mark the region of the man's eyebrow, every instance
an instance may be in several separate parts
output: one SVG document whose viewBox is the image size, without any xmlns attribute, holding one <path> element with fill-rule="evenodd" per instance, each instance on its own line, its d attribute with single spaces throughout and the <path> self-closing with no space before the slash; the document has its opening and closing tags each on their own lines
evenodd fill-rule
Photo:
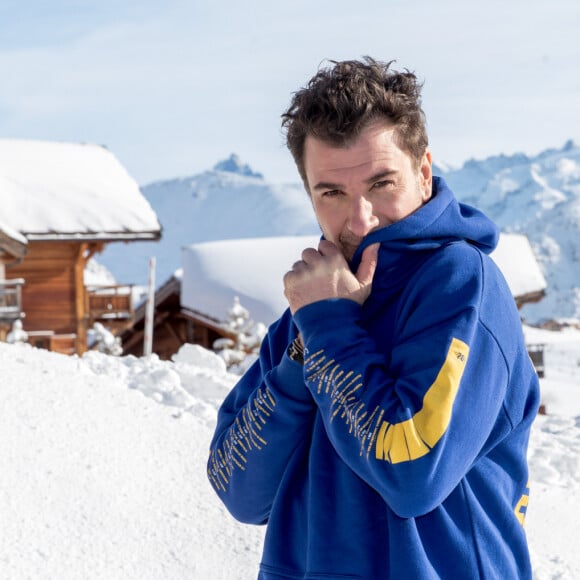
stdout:
<svg viewBox="0 0 580 580">
<path fill-rule="evenodd" d="M 397 170 L 393 169 L 387 169 L 379 172 L 373 175 L 367 179 L 366 178 L 365 183 L 370 184 L 381 180 L 387 177 L 389 177 L 397 173 Z"/>
<path fill-rule="evenodd" d="M 379 171 L 379 172 L 364 180 L 366 184 L 371 184 L 398 173 L 398 171 L 394 169 L 387 169 Z M 337 190 L 342 191 L 344 187 L 343 185 L 339 183 L 322 181 L 312 187 L 312 191 L 318 191 L 322 190 L 327 191 Z"/>
<path fill-rule="evenodd" d="M 314 185 L 312 189 L 315 190 L 342 190 L 343 186 L 340 184 L 329 182 L 320 182 L 315 185 Z"/>
<path fill-rule="evenodd" d="M 366 179 L 365 180 L 365 184 L 371 184 L 398 173 L 396 169 L 385 169 L 387 170 L 382 170 Z M 312 189 L 317 191 L 324 190 L 341 190 L 345 187 L 339 183 L 322 181 L 314 185 Z"/>
</svg>

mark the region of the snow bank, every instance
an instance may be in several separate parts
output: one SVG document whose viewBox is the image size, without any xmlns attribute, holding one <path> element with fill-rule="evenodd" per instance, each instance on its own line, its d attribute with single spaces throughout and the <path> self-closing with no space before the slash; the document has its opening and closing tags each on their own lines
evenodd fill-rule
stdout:
<svg viewBox="0 0 580 580">
<path fill-rule="evenodd" d="M 205 464 L 218 406 L 238 378 L 225 371 L 223 360 L 198 346 L 187 345 L 169 362 L 155 358 L 114 357 L 92 351 L 81 358 L 54 354 L 25 345 L 0 344 L 0 517 L 0 579 L 75 580 L 160 580 L 164 579 L 245 580 L 257 577 L 264 528 L 238 525 L 225 511 L 207 481 Z M 531 496 L 527 525 L 536 580 L 580 577 L 580 553 L 576 547 L 577 509 L 580 493 L 580 398 L 577 361 L 580 332 L 552 333 L 534 330 L 536 339 L 550 343 L 546 361 L 554 405 L 563 412 L 537 419 L 530 444 Z"/>
</svg>

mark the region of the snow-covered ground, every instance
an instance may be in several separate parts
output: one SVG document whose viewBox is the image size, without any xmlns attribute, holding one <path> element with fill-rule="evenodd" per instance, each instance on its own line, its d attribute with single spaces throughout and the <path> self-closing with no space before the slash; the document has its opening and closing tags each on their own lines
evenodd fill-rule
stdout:
<svg viewBox="0 0 580 580">
<path fill-rule="evenodd" d="M 264 529 L 237 524 L 223 509 L 206 480 L 205 465 L 217 407 L 238 377 L 227 373 L 221 359 L 199 347 L 186 344 L 171 363 L 154 358 L 117 358 L 92 351 L 81 358 L 64 356 L 22 345 L 0 344 L 0 578 L 4 580 L 129 580 L 197 579 L 202 580 L 248 580 L 256 577 Z M 580 499 L 580 331 L 552 332 L 526 328 L 529 340 L 546 344 L 546 378 L 541 381 L 548 415 L 537 418 L 530 445 L 531 495 L 527 525 L 536 579 L 580 578 L 580 558 L 576 532 Z"/>
</svg>

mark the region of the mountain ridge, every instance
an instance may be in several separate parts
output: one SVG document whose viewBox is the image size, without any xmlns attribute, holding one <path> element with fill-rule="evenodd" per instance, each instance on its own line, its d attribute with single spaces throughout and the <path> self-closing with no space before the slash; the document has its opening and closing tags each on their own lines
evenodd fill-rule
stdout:
<svg viewBox="0 0 580 580">
<path fill-rule="evenodd" d="M 519 154 L 511 156 L 493 156 L 479 162 L 471 160 L 458 169 L 443 172 L 442 174 L 460 201 L 476 206 L 487 214 L 503 232 L 525 234 L 529 239 L 548 284 L 546 296 L 540 303 L 524 306 L 522 315 L 532 323 L 548 318 L 580 318 L 580 148 L 570 139 L 559 149 L 547 149 L 534 156 Z"/>
<path fill-rule="evenodd" d="M 521 315 L 531 323 L 547 318 L 580 318 L 580 147 L 569 139 L 561 149 L 551 148 L 532 156 L 521 153 L 494 155 L 481 160 L 470 159 L 457 169 L 434 164 L 434 173 L 443 177 L 461 201 L 476 206 L 494 220 L 502 231 L 527 235 L 548 283 L 547 295 L 540 303 L 525 306 Z M 140 242 L 128 245 L 111 244 L 97 260 L 106 267 L 120 283 L 146 284 L 147 264 L 151 255 L 157 255 L 157 285 L 161 284 L 181 266 L 180 249 L 193 243 L 239 238 L 318 234 L 319 230 L 309 199 L 301 183 L 276 184 L 267 181 L 234 153 L 229 158 L 219 162 L 212 169 L 193 176 L 157 181 L 140 188 L 156 212 L 164 230 L 160 243 Z"/>
</svg>

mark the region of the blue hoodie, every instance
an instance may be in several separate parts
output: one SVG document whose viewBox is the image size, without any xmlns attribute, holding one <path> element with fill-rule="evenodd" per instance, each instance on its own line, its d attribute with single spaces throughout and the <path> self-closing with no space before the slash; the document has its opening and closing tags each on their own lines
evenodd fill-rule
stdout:
<svg viewBox="0 0 580 580">
<path fill-rule="evenodd" d="M 371 233 L 364 239 L 350 265 L 355 272 L 365 246 L 380 242 L 379 258 L 370 296 L 362 306 L 347 299 L 327 299 L 305 306 L 292 315 L 288 311 L 270 327 L 258 359 L 229 394 L 221 407 L 208 463 L 208 477 L 227 508 L 240 522 L 268 524 L 259 580 L 317 579 L 531 579 L 531 568 L 523 523 L 528 499 L 528 471 L 526 457 L 530 428 L 539 404 L 539 381 L 527 354 L 517 309 L 505 280 L 489 256 L 499 239 L 496 227 L 478 210 L 458 203 L 442 179 L 434 178 L 432 200 L 404 220 Z M 305 365 L 289 359 L 286 348 L 299 331 L 305 344 Z"/>
</svg>

